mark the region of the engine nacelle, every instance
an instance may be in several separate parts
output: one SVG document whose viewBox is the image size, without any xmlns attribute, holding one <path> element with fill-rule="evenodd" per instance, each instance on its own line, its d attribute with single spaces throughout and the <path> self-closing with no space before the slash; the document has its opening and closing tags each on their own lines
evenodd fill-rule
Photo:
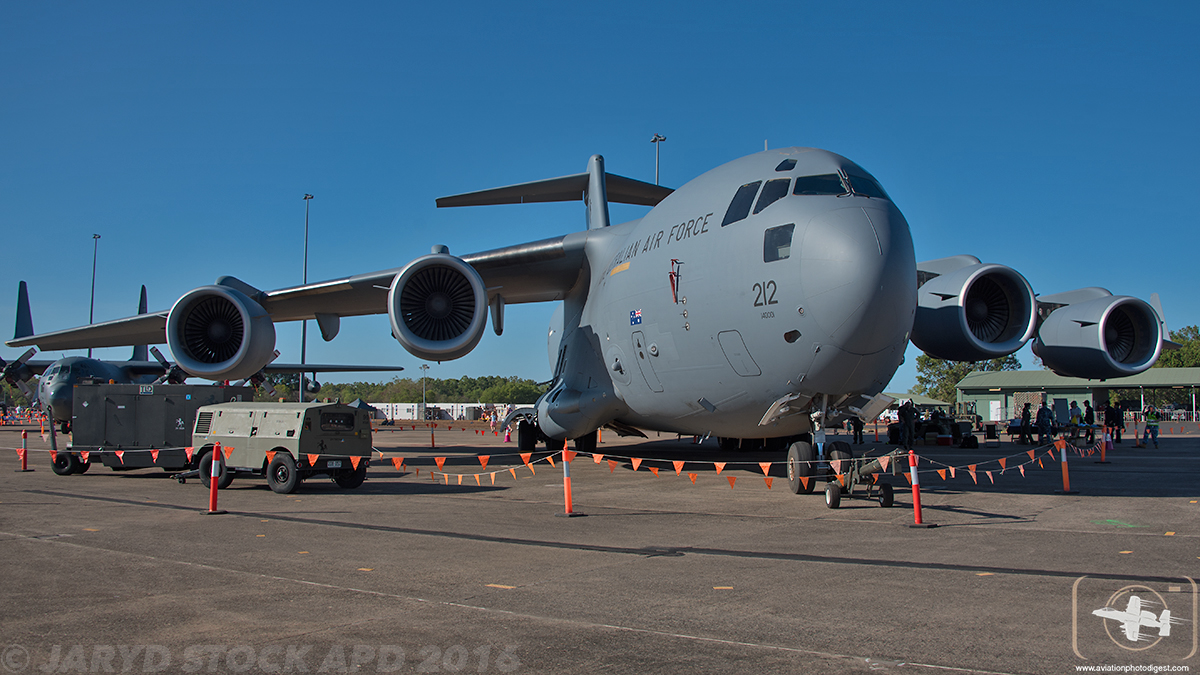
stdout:
<svg viewBox="0 0 1200 675">
<path fill-rule="evenodd" d="M 194 289 L 178 300 L 169 312 L 166 328 L 167 342 L 179 366 L 192 375 L 214 380 L 248 379 L 270 362 L 274 356 L 275 336 L 274 322 L 263 307 L 240 291 L 226 286 L 212 285 Z"/>
<path fill-rule="evenodd" d="M 1134 375 L 1150 368 L 1160 355 L 1162 347 L 1162 325 L 1159 316 L 1149 304 L 1139 299 L 1126 296 L 1109 296 L 1064 306 L 1051 312 L 1042 323 L 1032 350 L 1046 366 L 1060 375 L 1092 379 L 1104 379 Z"/>
<path fill-rule="evenodd" d="M 1018 351 L 1034 334 L 1036 326 L 1036 300 L 1031 287 L 1022 275 L 1008 267 L 996 264 L 973 264 L 945 273 L 926 282 L 918 290 L 918 303 L 911 339 L 916 346 L 935 358 L 959 361 L 978 361 L 1002 357 Z"/>
<path fill-rule="evenodd" d="M 478 272 L 463 260 L 445 253 L 436 253 L 413 260 L 394 279 L 388 295 L 388 311 L 393 334 L 406 350 L 420 359 L 438 361 L 457 359 L 469 353 L 480 341 L 486 325 L 488 299 L 486 289 Z"/>
</svg>

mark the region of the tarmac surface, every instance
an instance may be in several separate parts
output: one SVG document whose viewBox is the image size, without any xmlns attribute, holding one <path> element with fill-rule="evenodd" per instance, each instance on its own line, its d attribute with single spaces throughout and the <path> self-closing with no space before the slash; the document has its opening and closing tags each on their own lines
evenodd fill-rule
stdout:
<svg viewBox="0 0 1200 675">
<path fill-rule="evenodd" d="M 1164 436 L 1158 449 L 1134 449 L 1128 437 L 1106 457 L 1069 455 L 1071 495 L 1061 495 L 1062 471 L 1042 447 L 1030 461 L 1025 447 L 1003 442 L 999 448 L 919 447 L 924 520 L 937 528 L 913 529 L 912 495 L 904 475 L 883 477 L 897 488 L 894 508 L 858 498 L 828 510 L 820 493 L 796 496 L 788 490 L 781 453 L 729 453 L 666 435 L 645 440 L 604 437 L 601 462 L 580 454 L 571 464 L 574 509 L 587 517 L 556 517 L 564 511 L 561 455 L 526 466 L 498 436 L 438 428 L 433 450 L 427 429 L 379 431 L 375 444 L 388 457 L 404 457 L 404 470 L 374 459 L 365 485 L 349 492 L 320 477 L 290 495 L 273 494 L 262 479 L 238 479 L 218 496 L 225 515 L 206 515 L 208 492 L 196 479 L 181 485 L 157 469 L 116 472 L 95 462 L 87 474 L 60 477 L 51 472 L 44 440 L 30 433 L 30 473 L 17 473 L 19 433 L 0 429 L 0 672 L 292 672 L 921 673 L 944 672 L 1069 673 L 1081 666 L 1198 666 L 1195 579 L 1200 570 L 1200 436 Z M 1168 637 L 1143 624 L 1137 643 L 1126 640 L 1120 623 L 1091 614 L 1107 605 L 1123 610 L 1130 595 L 1140 595 L 1145 610 L 1174 617 Z M 759 462 L 773 462 L 769 490 Z M 886 447 L 869 441 L 854 451 Z"/>
</svg>

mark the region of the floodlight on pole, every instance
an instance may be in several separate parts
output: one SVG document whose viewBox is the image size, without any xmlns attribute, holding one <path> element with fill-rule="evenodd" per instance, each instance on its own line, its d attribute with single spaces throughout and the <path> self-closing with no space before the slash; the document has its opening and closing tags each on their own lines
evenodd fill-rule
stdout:
<svg viewBox="0 0 1200 675">
<path fill-rule="evenodd" d="M 95 284 L 98 249 L 98 241 L 102 236 L 98 234 L 93 234 L 94 246 L 93 264 L 91 286 L 89 317 L 89 324 L 94 323 L 94 304 Z M 92 349 L 88 348 L 88 358 L 92 358 Z"/>
<path fill-rule="evenodd" d="M 659 143 L 666 141 L 666 137 L 658 133 L 655 133 L 651 140 L 655 148 L 655 184 L 659 185 Z"/>
<path fill-rule="evenodd" d="M 313 195 L 305 193 L 303 197 L 305 205 L 305 218 L 304 231 L 303 254 L 302 284 L 307 285 L 307 280 L 308 241 L 309 223 L 309 201 L 313 199 Z M 306 362 L 306 342 L 307 320 L 302 320 L 302 340 L 300 358 L 300 363 L 302 367 Z M 303 369 L 299 374 L 298 387 L 299 391 L 298 396 L 298 402 L 304 402 L 305 380 Z"/>
</svg>

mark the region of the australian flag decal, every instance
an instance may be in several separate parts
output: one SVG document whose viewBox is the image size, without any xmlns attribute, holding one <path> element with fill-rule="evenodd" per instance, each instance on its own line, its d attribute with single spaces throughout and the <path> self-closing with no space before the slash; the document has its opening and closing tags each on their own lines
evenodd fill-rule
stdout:
<svg viewBox="0 0 1200 675">
<path fill-rule="evenodd" d="M 630 325 L 640 325 L 642 321 L 642 311 L 640 310 L 630 311 Z"/>
</svg>

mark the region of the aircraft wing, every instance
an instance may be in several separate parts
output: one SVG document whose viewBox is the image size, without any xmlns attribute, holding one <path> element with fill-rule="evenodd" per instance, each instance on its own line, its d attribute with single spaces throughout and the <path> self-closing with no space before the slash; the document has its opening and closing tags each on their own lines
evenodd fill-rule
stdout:
<svg viewBox="0 0 1200 675">
<path fill-rule="evenodd" d="M 145 314 L 74 328 L 17 338 L 5 343 L 11 347 L 36 346 L 42 351 L 48 351 L 147 344 L 160 344 L 165 342 L 165 328 L 168 311 L 163 311 L 150 314 Z"/>
</svg>

